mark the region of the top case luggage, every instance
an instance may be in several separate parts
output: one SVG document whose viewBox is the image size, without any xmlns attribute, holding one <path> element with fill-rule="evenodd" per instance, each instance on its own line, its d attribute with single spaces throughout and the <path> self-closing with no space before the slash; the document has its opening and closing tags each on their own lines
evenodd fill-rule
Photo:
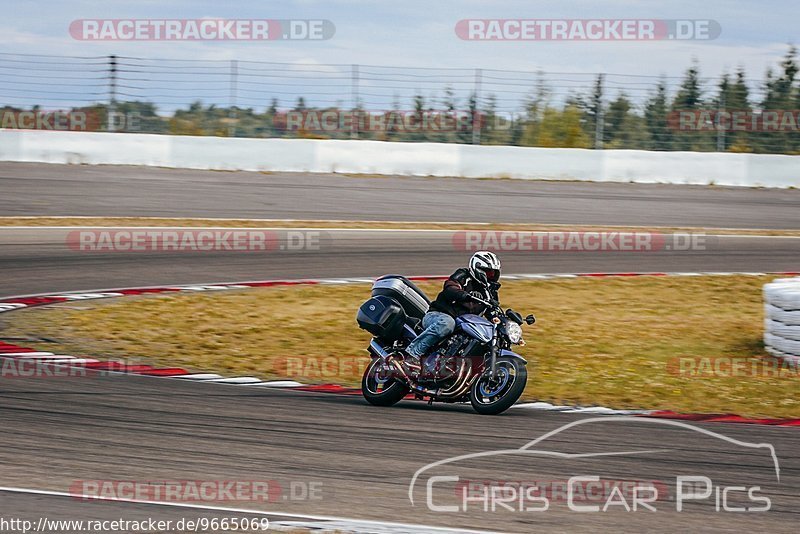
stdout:
<svg viewBox="0 0 800 534">
<path fill-rule="evenodd" d="M 369 299 L 360 307 L 357 316 L 357 320 L 359 327 L 369 332 L 379 338 L 389 342 L 393 342 L 401 337 L 406 317 L 401 305 L 394 299 L 386 296 L 377 296 Z"/>
<path fill-rule="evenodd" d="M 430 307 L 430 301 L 426 295 L 412 282 L 403 276 L 397 275 L 385 275 L 374 282 L 372 289 L 372 296 L 387 296 L 393 298 L 399 302 L 408 316 L 421 320 Z"/>
</svg>

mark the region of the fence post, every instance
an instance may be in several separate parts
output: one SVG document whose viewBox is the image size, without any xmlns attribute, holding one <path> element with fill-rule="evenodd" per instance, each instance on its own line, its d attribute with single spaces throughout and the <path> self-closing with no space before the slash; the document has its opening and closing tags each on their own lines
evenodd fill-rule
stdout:
<svg viewBox="0 0 800 534">
<path fill-rule="evenodd" d="M 351 124 L 351 138 L 358 139 L 359 121 L 360 119 L 358 115 L 359 103 L 359 66 L 356 64 L 351 64 L 351 94 L 353 117 Z"/>
<path fill-rule="evenodd" d="M 116 108 L 117 76 L 117 55 L 111 55 L 108 57 L 109 63 L 109 102 L 107 116 L 107 132 L 114 132 L 116 128 L 115 124 Z"/>
<path fill-rule="evenodd" d="M 236 126 L 235 122 L 237 118 L 236 108 L 237 96 L 237 88 L 238 66 L 237 60 L 231 60 L 230 71 L 230 102 L 229 117 L 232 121 L 229 125 L 228 132 L 228 137 L 235 137 L 236 131 Z"/>
<path fill-rule="evenodd" d="M 475 108 L 472 119 L 472 145 L 480 145 L 481 141 L 481 134 L 480 103 L 480 96 L 482 77 L 482 72 L 480 68 L 475 69 L 474 89 Z"/>
<path fill-rule="evenodd" d="M 721 113 L 725 111 L 726 104 L 725 99 L 725 93 L 723 90 L 720 99 L 720 103 L 716 115 L 715 123 L 717 134 L 717 152 L 723 152 L 726 150 L 725 145 L 725 130 L 720 121 L 721 117 Z"/>
</svg>

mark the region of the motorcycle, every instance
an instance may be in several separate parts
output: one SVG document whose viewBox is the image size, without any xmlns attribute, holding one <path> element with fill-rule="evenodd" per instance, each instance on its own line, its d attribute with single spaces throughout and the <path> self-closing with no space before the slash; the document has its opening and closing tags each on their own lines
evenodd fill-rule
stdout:
<svg viewBox="0 0 800 534">
<path fill-rule="evenodd" d="M 485 316 L 467 314 L 457 317 L 454 334 L 441 341 L 421 362 L 407 355 L 403 350 L 422 330 L 421 322 L 430 305 L 430 300 L 413 282 L 399 275 L 385 275 L 374 282 L 370 298 L 360 307 L 356 317 L 359 327 L 374 335 L 367 348 L 371 358 L 362 378 L 362 394 L 369 403 L 376 406 L 391 406 L 411 394 L 418 399 L 446 403 L 469 402 L 479 414 L 494 415 L 504 412 L 516 402 L 524 391 L 527 379 L 526 360 L 511 350 L 512 345 L 523 345 L 522 324 L 534 325 L 535 317 L 529 314 L 524 320 L 519 313 L 510 309 L 505 311 L 487 294 L 485 299 L 475 295 L 469 296 L 486 307 Z"/>
</svg>

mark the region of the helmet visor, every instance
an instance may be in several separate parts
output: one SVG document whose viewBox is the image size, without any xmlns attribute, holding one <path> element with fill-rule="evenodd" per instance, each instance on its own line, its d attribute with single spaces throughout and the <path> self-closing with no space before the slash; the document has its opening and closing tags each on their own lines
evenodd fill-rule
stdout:
<svg viewBox="0 0 800 534">
<path fill-rule="evenodd" d="M 488 281 L 491 282 L 497 282 L 500 277 L 500 269 L 493 269 L 486 267 L 479 268 L 485 273 Z"/>
</svg>

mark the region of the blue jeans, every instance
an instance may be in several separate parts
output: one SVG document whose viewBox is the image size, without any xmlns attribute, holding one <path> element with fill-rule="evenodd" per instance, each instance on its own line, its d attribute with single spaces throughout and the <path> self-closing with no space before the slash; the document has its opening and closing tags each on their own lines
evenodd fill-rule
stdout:
<svg viewBox="0 0 800 534">
<path fill-rule="evenodd" d="M 432 311 L 427 313 L 422 320 L 423 332 L 416 337 L 409 345 L 406 350 L 409 355 L 421 358 L 435 345 L 443 339 L 453 333 L 455 326 L 455 319 L 449 315 L 441 312 Z"/>
</svg>

